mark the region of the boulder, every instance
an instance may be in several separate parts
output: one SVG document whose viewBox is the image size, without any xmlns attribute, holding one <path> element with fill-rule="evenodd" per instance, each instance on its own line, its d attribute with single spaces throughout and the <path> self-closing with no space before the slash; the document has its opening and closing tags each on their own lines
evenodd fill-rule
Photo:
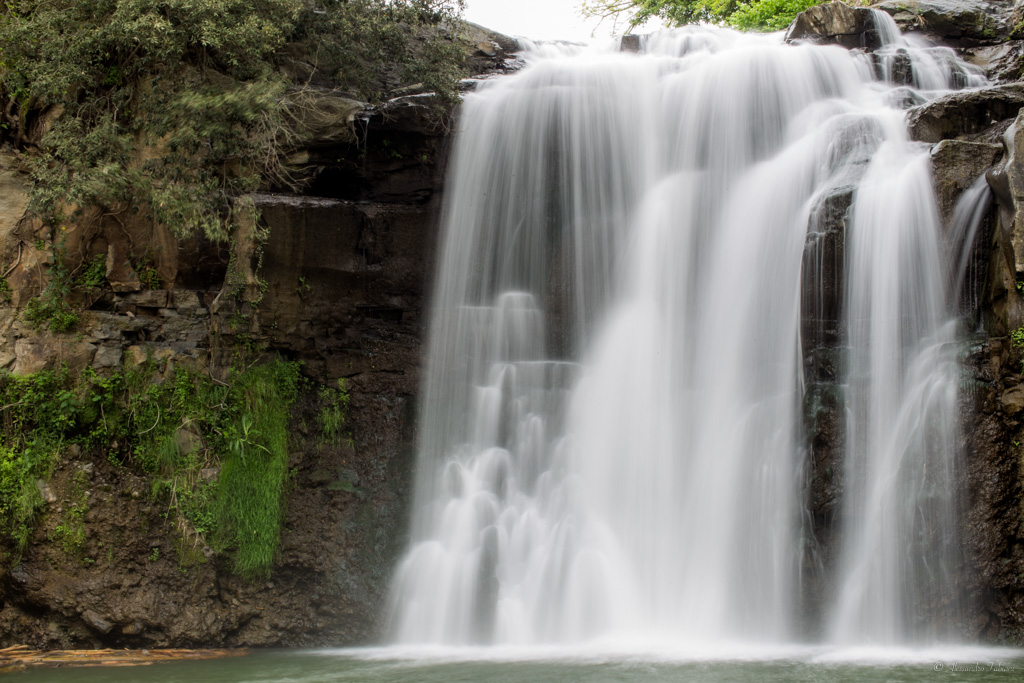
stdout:
<svg viewBox="0 0 1024 683">
<path fill-rule="evenodd" d="M 916 140 L 932 143 L 961 136 L 977 136 L 1005 119 L 1014 118 L 1024 104 L 1024 84 L 1017 83 L 970 91 L 957 91 L 910 110 L 908 114 L 908 127 L 911 137 Z"/>
<path fill-rule="evenodd" d="M 97 369 L 114 369 L 121 367 L 122 355 L 122 349 L 118 346 L 101 346 L 97 348 L 93 361 L 93 367 Z"/>
<path fill-rule="evenodd" d="M 87 610 L 82 613 L 82 620 L 92 629 L 104 635 L 110 632 L 113 628 L 114 624 L 100 615 L 96 612 L 92 610 Z"/>
<path fill-rule="evenodd" d="M 1010 83 L 1020 80 L 1024 72 L 1024 40 L 1009 40 L 995 45 L 983 46 L 962 50 L 962 57 L 969 63 L 981 68 L 993 83 Z"/>
<path fill-rule="evenodd" d="M 466 66 L 470 74 L 476 75 L 513 70 L 518 67 L 514 54 L 520 50 L 519 42 L 514 38 L 501 34 L 479 25 L 469 22 L 462 22 L 456 31 L 463 46 L 463 50 L 466 55 Z"/>
<path fill-rule="evenodd" d="M 1019 385 L 1004 392 L 1000 397 L 1000 403 L 1005 413 L 1009 415 L 1017 415 L 1024 410 L 1024 386 Z"/>
<path fill-rule="evenodd" d="M 620 42 L 620 52 L 639 53 L 641 50 L 641 37 L 635 34 L 623 35 Z"/>
<path fill-rule="evenodd" d="M 871 10 L 864 8 L 855 8 L 841 2 L 835 1 L 812 7 L 798 14 L 785 35 L 786 42 L 812 42 L 816 44 L 834 44 L 849 48 L 875 49 L 881 46 L 881 41 Z"/>
<path fill-rule="evenodd" d="M 1005 39 L 1010 31 L 1010 13 L 1013 3 L 1007 0 L 885 0 L 872 6 L 893 16 L 900 30 L 922 32 L 936 41 L 961 47 L 994 44 Z"/>
</svg>

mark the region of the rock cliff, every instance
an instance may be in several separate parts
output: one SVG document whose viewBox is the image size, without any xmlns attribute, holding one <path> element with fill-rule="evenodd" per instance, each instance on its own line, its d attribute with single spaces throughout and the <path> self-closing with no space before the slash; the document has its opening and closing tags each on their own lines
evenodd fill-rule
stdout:
<svg viewBox="0 0 1024 683">
<path fill-rule="evenodd" d="M 76 332 L 39 331 L 26 321 L 23 308 L 46 286 L 56 230 L 27 215 L 27 180 L 18 154 L 0 149 L 0 343 L 0 367 L 22 374 L 62 365 L 105 373 L 151 361 L 164 378 L 176 367 L 195 367 L 217 377 L 241 344 L 302 362 L 304 374 L 319 386 L 345 379 L 350 392 L 345 443 L 323 445 L 311 428 L 317 407 L 313 397 L 302 397 L 291 415 L 290 491 L 279 552 L 270 579 L 253 582 L 233 575 L 226 560 L 182 535 L 145 475 L 106 459 L 103 449 L 68 448 L 39 489 L 44 505 L 27 550 L 19 558 L 8 548 L 0 564 L 0 644 L 20 642 L 39 647 L 98 646 L 308 646 L 368 643 L 381 633 L 387 578 L 402 542 L 411 476 L 421 349 L 452 118 L 429 106 L 429 95 L 411 94 L 373 108 L 328 90 L 312 90 L 297 105 L 307 125 L 281 164 L 302 193 L 281 184 L 249 197 L 260 222 L 241 221 L 233 248 L 195 239 L 179 240 L 144 216 L 96 212 L 70 227 L 62 242 L 73 262 L 101 261 L 108 288 L 76 294 L 82 318 Z M 984 174 L 996 198 L 976 245 L 978 318 L 965 353 L 963 504 L 963 583 L 971 599 L 963 634 L 992 642 L 1024 643 L 1024 510 L 1022 348 L 1012 333 L 1024 327 L 1024 157 L 1021 10 L 1001 1 L 877 3 L 904 29 L 953 46 L 991 74 L 993 86 L 920 104 L 907 102 L 911 135 L 931 148 L 937 194 L 948 229 L 954 204 Z M 810 534 L 803 610 L 810 616 L 832 588 L 825 581 L 837 550 L 834 526 L 842 493 L 842 433 L 840 376 L 843 239 L 851 192 L 839 188 L 815 208 L 806 251 L 802 338 L 805 346 L 805 424 L 811 448 L 806 473 Z M 834 3 L 810 9 L 791 26 L 787 39 L 828 42 L 868 51 L 878 46 L 878 32 L 868 11 Z M 514 41 L 474 28 L 469 54 L 477 72 L 514 69 Z M 55 540 L 71 506 L 85 500 L 83 551 L 70 555 Z"/>
<path fill-rule="evenodd" d="M 185 367 L 222 379 L 242 349 L 299 362 L 311 386 L 331 386 L 343 378 L 348 394 L 344 440 L 326 444 L 316 435 L 316 391 L 304 393 L 292 410 L 288 488 L 279 552 L 268 579 L 253 581 L 234 576 L 228 560 L 179 528 L 165 496 L 156 495 L 146 474 L 104 456 L 104 448 L 71 447 L 60 454 L 51 479 L 37 482 L 44 503 L 24 554 L 7 545 L 0 561 L 0 643 L 27 643 L 37 647 L 104 646 L 303 646 L 366 643 L 380 636 L 388 575 L 402 543 L 413 462 L 414 420 L 426 303 L 452 118 L 426 94 L 411 94 L 372 107 L 324 88 L 305 88 L 291 96 L 303 122 L 281 163 L 289 181 L 248 197 L 243 210 L 259 216 L 258 224 L 242 219 L 231 247 L 198 238 L 179 240 L 144 215 L 95 211 L 59 230 L 28 215 L 28 181 L 21 154 L 0 149 L 0 256 L 6 285 L 0 295 L 0 367 L 21 375 L 66 366 L 74 373 L 89 368 L 100 375 L 152 366 L 158 381 Z M 24 309 L 51 281 L 56 240 L 72 268 L 99 261 L 106 286 L 72 293 L 80 319 L 74 330 L 60 333 L 28 323 Z M 515 41 L 471 25 L 464 36 L 470 68 L 484 75 L 515 68 Z M 71 510 L 82 510 L 83 543 L 71 554 L 58 542 Z"/>
</svg>

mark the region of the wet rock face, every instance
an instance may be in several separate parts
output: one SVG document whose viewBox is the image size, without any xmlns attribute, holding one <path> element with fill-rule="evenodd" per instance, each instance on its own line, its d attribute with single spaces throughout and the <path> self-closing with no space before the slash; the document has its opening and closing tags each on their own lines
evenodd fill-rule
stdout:
<svg viewBox="0 0 1024 683">
<path fill-rule="evenodd" d="M 122 467 L 67 458 L 58 467 L 49 486 L 56 500 L 46 505 L 37 534 L 56 536 L 70 498 L 87 500 L 85 543 L 69 553 L 58 543 L 34 543 L 23 560 L 0 578 L 0 635 L 5 643 L 22 642 L 49 648 L 116 646 L 120 647 L 303 646 L 367 642 L 377 633 L 383 586 L 396 541 L 382 536 L 401 524 L 402 472 L 409 466 L 369 468 L 353 449 L 315 448 L 300 438 L 291 460 L 295 486 L 284 525 L 279 559 L 269 580 L 249 582 L 232 575 L 225 561 L 209 555 L 204 545 L 186 541 L 165 515 L 166 503 L 152 499 L 147 480 Z M 372 497 L 330 486 L 341 477 L 373 492 Z M 314 405 L 299 406 L 298 420 L 315 420 Z"/>
<path fill-rule="evenodd" d="M 944 228 L 948 228 L 951 222 L 956 201 L 980 176 L 993 167 L 1003 154 L 1003 146 L 998 144 L 960 140 L 943 140 L 931 148 L 931 157 L 936 193 Z"/>
<path fill-rule="evenodd" d="M 1024 104 L 1024 91 L 1018 82 L 958 93 L 925 103 L 906 100 L 910 137 L 930 144 L 935 188 L 945 237 L 951 241 L 954 205 L 981 176 L 987 178 L 997 202 L 982 219 L 976 250 L 981 271 L 978 284 L 986 336 L 965 342 L 965 375 L 962 399 L 964 460 L 959 475 L 964 520 L 959 531 L 964 553 L 961 581 L 970 602 L 960 626 L 965 637 L 997 642 L 1024 642 L 1024 594 L 1018 577 L 1024 574 L 1021 454 L 1024 391 L 1020 351 L 1003 337 L 1024 323 L 1024 304 L 1015 283 L 1024 277 L 1024 239 L 1019 236 L 1024 192 L 1018 192 L 1018 148 L 1024 154 L 1024 124 L 1017 119 Z M 836 588 L 830 584 L 838 550 L 844 485 L 843 396 L 844 333 L 842 329 L 844 236 L 850 203 L 849 191 L 839 187 L 813 207 L 803 261 L 802 340 L 805 388 L 803 410 L 807 444 L 804 473 L 806 514 L 802 524 L 804 544 L 800 605 L 805 633 L 810 637 L 821 637 L 823 625 L 815 621 Z M 1017 42 L 999 42 L 1007 33 L 1008 2 L 1002 9 L 983 2 L 942 9 L 938 3 L 901 3 L 897 23 L 930 36 L 946 38 L 959 47 L 971 46 L 977 61 L 1002 74 L 1019 73 Z M 878 44 L 868 11 L 832 2 L 807 11 L 793 23 L 786 38 L 870 49 Z M 957 24 L 953 17 L 977 17 L 976 25 Z M 876 6 L 893 14 L 895 7 Z"/>
<path fill-rule="evenodd" d="M 964 472 L 966 520 L 962 528 L 963 545 L 970 569 L 964 576 L 964 588 L 968 601 L 969 617 L 964 627 L 971 636 L 990 642 L 1019 644 L 1024 637 L 1024 591 L 1019 583 L 1024 564 L 1024 533 L 1021 511 L 1024 498 L 1020 443 L 1024 436 L 1021 420 L 1021 353 L 1002 340 L 993 339 L 975 347 L 966 364 L 972 378 L 970 390 L 964 392 L 963 402 L 974 418 L 965 433 L 965 454 Z"/>
</svg>

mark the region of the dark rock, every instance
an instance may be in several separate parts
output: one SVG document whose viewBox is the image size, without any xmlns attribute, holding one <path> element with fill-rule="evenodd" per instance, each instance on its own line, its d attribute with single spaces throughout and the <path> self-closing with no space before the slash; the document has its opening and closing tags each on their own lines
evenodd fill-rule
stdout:
<svg viewBox="0 0 1024 683">
<path fill-rule="evenodd" d="M 368 112 L 368 117 L 372 122 L 374 130 L 386 132 L 424 133 L 433 134 L 443 133 L 445 128 L 450 122 L 448 114 L 443 108 L 438 106 L 435 95 L 428 93 L 394 98 Z"/>
<path fill-rule="evenodd" d="M 1003 153 L 1002 145 L 956 140 L 943 140 L 932 148 L 931 157 L 935 190 L 944 227 L 949 230 L 954 207 L 961 194 L 998 161 Z"/>
<path fill-rule="evenodd" d="M 1024 72 L 1024 40 L 1011 40 L 988 46 L 982 46 L 961 50 L 963 56 L 966 61 L 983 69 L 990 80 L 996 83 L 1008 83 L 1020 80 Z"/>
<path fill-rule="evenodd" d="M 639 53 L 641 49 L 641 39 L 640 35 L 630 34 L 628 35 L 622 36 L 620 43 L 620 51 L 622 52 Z"/>
<path fill-rule="evenodd" d="M 824 195 L 812 210 L 805 244 L 802 268 L 801 337 L 805 349 L 812 350 L 824 346 L 833 346 L 839 342 L 844 286 L 843 272 L 846 225 L 854 189 L 851 185 L 836 188 Z M 818 373 L 812 368 L 808 368 L 811 378 Z"/>
<path fill-rule="evenodd" d="M 912 139 L 933 143 L 966 135 L 977 135 L 1006 119 L 1015 117 L 1024 103 L 1024 84 L 1010 84 L 971 91 L 955 92 L 910 110 L 908 117 L 908 126 Z"/>
<path fill-rule="evenodd" d="M 855 8 L 837 0 L 832 2 L 812 7 L 798 14 L 787 31 L 785 38 L 787 42 L 797 42 L 806 41 L 818 44 L 834 44 L 849 48 L 875 49 L 881 46 L 881 42 L 872 12 L 865 8 Z"/>
<path fill-rule="evenodd" d="M 1019 114 L 1017 119 L 1004 135 L 1004 159 L 1002 165 L 986 174 L 998 206 L 997 219 L 989 262 L 985 324 L 992 336 L 1004 335 L 1024 324 L 1024 302 L 1016 284 L 1024 268 L 1024 120 Z"/>
<path fill-rule="evenodd" d="M 101 634 L 106 635 L 113 629 L 114 624 L 92 610 L 85 610 L 81 616 L 83 621 L 91 628 Z"/>
<path fill-rule="evenodd" d="M 1014 3 L 1007 0 L 885 0 L 871 6 L 892 15 L 900 30 L 922 32 L 931 38 L 949 45 L 964 47 L 993 44 L 1005 39 L 1010 30 L 1010 10 Z"/>
</svg>

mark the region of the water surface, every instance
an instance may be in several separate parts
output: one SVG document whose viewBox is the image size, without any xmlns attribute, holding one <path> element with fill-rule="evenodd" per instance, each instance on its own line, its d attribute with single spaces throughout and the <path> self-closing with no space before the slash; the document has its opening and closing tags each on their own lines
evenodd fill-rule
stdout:
<svg viewBox="0 0 1024 683">
<path fill-rule="evenodd" d="M 166 683 L 325 683 L 337 681 L 420 681 L 424 682 L 491 681 L 511 682 L 610 681 L 622 682 L 695 681 L 855 681 L 859 682 L 972 681 L 1018 681 L 1024 674 L 1024 652 L 1004 649 L 967 648 L 932 650 L 839 650 L 796 647 L 752 650 L 746 657 L 739 650 L 711 652 L 726 658 L 702 656 L 696 653 L 640 651 L 629 654 L 596 647 L 572 651 L 538 648 L 447 648 L 412 650 L 389 648 L 352 650 L 264 650 L 242 658 L 164 663 L 140 667 L 39 670 L 10 674 L 4 678 L 13 683 L 31 683 L 59 680 L 63 683 L 116 683 L 145 680 Z"/>
</svg>

